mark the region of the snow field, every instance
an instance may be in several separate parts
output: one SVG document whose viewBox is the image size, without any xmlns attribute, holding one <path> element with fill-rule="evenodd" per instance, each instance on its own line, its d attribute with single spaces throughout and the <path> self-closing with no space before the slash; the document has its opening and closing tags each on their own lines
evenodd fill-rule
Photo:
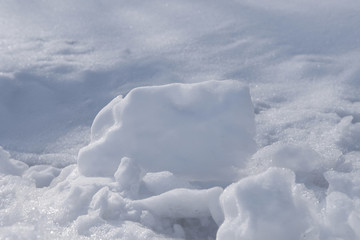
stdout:
<svg viewBox="0 0 360 240">
<path fill-rule="evenodd" d="M 46 1 L 0 1 L 0 145 L 0 219 L 0 239 L 255 239 L 358 240 L 360 223 L 359 186 L 360 163 L 359 138 L 360 106 L 360 53 L 359 49 L 360 29 L 359 1 L 261 0 L 211 1 L 115 1 Z M 153 131 L 168 130 L 175 124 L 183 122 L 193 126 L 198 120 L 208 127 L 224 125 L 215 123 L 215 113 L 208 114 L 214 122 L 205 122 L 207 117 L 199 116 L 192 120 L 187 112 L 175 107 L 183 92 L 204 99 L 188 99 L 198 114 L 202 114 L 214 103 L 219 113 L 242 112 L 235 103 L 226 109 L 221 101 L 214 100 L 212 96 L 228 96 L 214 90 L 206 94 L 196 85 L 134 88 L 177 83 L 196 83 L 207 79 L 235 79 L 248 87 L 255 115 L 244 115 L 242 121 L 255 119 L 256 132 L 252 133 L 258 149 L 251 149 L 235 163 L 229 160 L 218 168 L 199 159 L 192 161 L 187 169 L 165 164 L 175 164 L 170 155 L 160 159 L 157 154 L 144 147 L 143 151 L 153 156 L 157 165 L 151 165 L 145 156 L 133 156 L 119 148 L 116 141 L 134 136 L 129 146 L 135 147 L 135 142 L 149 146 L 155 133 L 147 132 L 145 139 L 138 134 L 154 127 Z M 109 142 L 109 150 L 119 154 L 116 159 L 110 154 L 106 161 L 113 164 L 111 170 L 100 164 L 97 169 L 87 166 L 87 159 L 97 163 L 96 158 L 84 158 L 79 170 L 77 163 L 78 151 L 88 152 L 93 151 L 101 157 L 106 151 L 102 140 Z M 209 136 L 191 128 L 198 135 L 189 137 L 187 132 L 178 125 L 182 143 L 201 142 L 211 142 Z M 219 119 L 226 126 L 237 126 L 242 123 Z M 158 92 L 169 105 L 152 96 L 151 91 Z M 123 121 L 135 135 L 120 128 Z M 206 174 L 206 168 L 195 168 L 202 165 L 217 174 Z M 120 115 L 117 110 L 127 108 L 127 115 Z M 181 148 L 174 145 L 180 156 L 184 156 Z M 180 120 L 163 125 L 171 118 Z M 136 109 L 147 109 L 142 116 Z M 192 152 L 213 157 L 211 153 Z M 230 177 L 222 182 L 220 176 Z M 91 134 L 90 124 L 95 117 Z M 169 118 L 158 119 L 161 114 Z"/>
</svg>

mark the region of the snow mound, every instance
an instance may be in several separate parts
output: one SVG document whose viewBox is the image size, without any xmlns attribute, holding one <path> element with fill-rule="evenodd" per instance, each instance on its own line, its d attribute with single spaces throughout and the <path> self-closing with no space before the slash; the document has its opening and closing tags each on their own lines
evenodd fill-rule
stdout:
<svg viewBox="0 0 360 240">
<path fill-rule="evenodd" d="M 279 240 L 298 239 L 304 234 L 310 225 L 308 218 L 310 216 L 304 196 L 309 195 L 299 190 L 295 183 L 295 176 L 291 170 L 274 168 L 273 167 L 261 174 L 245 178 L 233 184 L 226 188 L 220 198 L 221 205 L 225 216 L 225 220 L 218 230 L 217 237 L 218 240 L 228 240 L 237 239 L 252 240 L 275 239 Z"/>
<path fill-rule="evenodd" d="M 91 143 L 79 151 L 78 162 L 79 171 L 86 176 L 113 176 L 123 157 L 128 157 L 134 160 L 143 168 L 148 171 L 170 171 L 189 180 L 204 181 L 230 181 L 237 178 L 237 168 L 243 167 L 246 158 L 254 152 L 256 147 L 253 139 L 255 131 L 254 112 L 248 88 L 237 81 L 227 80 L 225 81 L 211 81 L 189 84 L 170 84 L 161 86 L 143 87 L 132 89 L 125 98 L 117 97 L 104 108 L 96 117 L 92 125 L 91 138 Z"/>
</svg>

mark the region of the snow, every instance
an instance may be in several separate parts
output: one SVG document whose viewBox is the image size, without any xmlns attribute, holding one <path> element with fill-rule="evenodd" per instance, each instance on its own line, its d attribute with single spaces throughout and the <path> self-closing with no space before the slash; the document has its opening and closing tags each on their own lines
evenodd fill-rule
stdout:
<svg viewBox="0 0 360 240">
<path fill-rule="evenodd" d="M 217 239 L 252 239 L 256 240 L 261 239 L 301 239 L 302 236 L 312 224 L 309 220 L 309 214 L 306 204 L 307 199 L 303 199 L 305 194 L 297 190 L 295 183 L 295 177 L 292 171 L 285 169 L 270 168 L 264 173 L 246 178 L 227 187 L 224 192 L 220 197 L 221 205 L 225 215 L 225 221 L 220 227 L 217 234 Z"/>
<path fill-rule="evenodd" d="M 23 175 L 24 178 L 32 179 L 35 183 L 36 187 L 41 188 L 39 187 L 44 187 L 49 186 L 53 179 L 58 176 L 61 170 L 57 168 L 51 166 L 45 165 L 37 165 L 29 168 Z"/>
<path fill-rule="evenodd" d="M 152 194 L 157 195 L 168 191 L 173 189 L 180 188 L 185 188 L 189 189 L 194 188 L 189 182 L 184 179 L 179 177 L 168 171 L 164 171 L 160 172 L 148 172 L 142 179 L 142 181 L 147 190 L 149 190 Z"/>
<path fill-rule="evenodd" d="M 118 191 L 124 191 L 129 195 L 135 195 L 138 193 L 140 184 L 140 177 L 141 171 L 139 167 L 130 159 L 126 157 L 123 157 L 117 170 L 114 175 L 115 181 L 119 184 L 118 189 Z"/>
<path fill-rule="evenodd" d="M 7 174 L 14 175 L 21 175 L 28 167 L 26 164 L 20 161 L 10 158 L 10 154 L 1 147 L 0 148 L 0 173 L 2 174 L 9 175 Z"/>
<path fill-rule="evenodd" d="M 309 146 L 278 142 L 265 147 L 255 153 L 252 157 L 251 161 L 249 161 L 247 171 L 251 170 L 253 174 L 265 171 L 266 170 L 271 167 L 285 168 L 293 171 L 296 177 L 296 181 L 304 184 L 309 187 L 312 187 L 316 186 L 324 188 L 328 187 L 328 183 L 325 179 L 323 174 L 329 166 L 326 166 L 326 161 L 315 151 Z"/>
<path fill-rule="evenodd" d="M 217 187 L 209 189 L 203 190 L 177 189 L 171 190 L 165 193 L 145 199 L 138 200 L 134 202 L 135 208 L 141 209 L 143 208 L 159 216 L 171 218 L 195 218 L 208 217 L 212 215 L 211 212 L 214 212 L 215 217 L 218 223 L 222 223 L 220 206 L 216 202 L 222 192 L 222 188 Z"/>
<path fill-rule="evenodd" d="M 236 168 L 242 167 L 243 163 L 256 149 L 253 139 L 255 132 L 253 108 L 248 89 L 238 82 L 230 80 L 226 81 L 208 81 L 192 84 L 172 84 L 160 86 L 135 88 L 122 100 L 118 97 L 109 103 L 97 116 L 92 127 L 92 140 L 90 144 L 79 151 L 78 164 L 80 172 L 87 176 L 112 176 L 122 157 L 129 157 L 135 161 L 147 171 L 169 171 L 192 180 L 203 181 L 231 181 L 237 178 Z"/>
<path fill-rule="evenodd" d="M 50 1 L 33 0 L 29 1 L 0 1 L 0 8 L 0 180 L 0 239 L 249 239 L 360 240 L 360 192 L 359 188 L 360 160 L 359 136 L 360 130 L 360 30 L 359 1 L 261 0 L 217 1 L 213 0 L 137 1 Z"/>
</svg>

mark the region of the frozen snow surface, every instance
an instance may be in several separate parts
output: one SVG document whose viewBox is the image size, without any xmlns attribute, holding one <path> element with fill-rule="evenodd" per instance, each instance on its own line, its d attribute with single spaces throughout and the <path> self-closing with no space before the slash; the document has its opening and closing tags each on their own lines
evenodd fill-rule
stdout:
<svg viewBox="0 0 360 240">
<path fill-rule="evenodd" d="M 355 240 L 360 239 L 360 83 L 360 2 L 353 0 L 335 1 L 286 0 L 172 1 L 97 1 L 93 0 L 31 1 L 0 1 L 0 206 L 0 239 L 194 239 Z"/>
</svg>

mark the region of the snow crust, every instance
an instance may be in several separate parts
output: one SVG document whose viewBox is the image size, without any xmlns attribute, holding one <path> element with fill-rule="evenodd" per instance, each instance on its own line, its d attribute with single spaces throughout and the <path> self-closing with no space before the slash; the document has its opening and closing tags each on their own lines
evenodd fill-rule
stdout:
<svg viewBox="0 0 360 240">
<path fill-rule="evenodd" d="M 286 0 L 189 1 L 119 1 L 71 0 L 55 1 L 32 0 L 28 1 L 0 1 L 0 147 L 0 239 L 247 239 L 360 240 L 360 145 L 360 51 L 359 47 L 360 31 L 360 2 L 355 0 L 334 1 Z M 226 136 L 229 141 L 219 142 Z"/>
</svg>

